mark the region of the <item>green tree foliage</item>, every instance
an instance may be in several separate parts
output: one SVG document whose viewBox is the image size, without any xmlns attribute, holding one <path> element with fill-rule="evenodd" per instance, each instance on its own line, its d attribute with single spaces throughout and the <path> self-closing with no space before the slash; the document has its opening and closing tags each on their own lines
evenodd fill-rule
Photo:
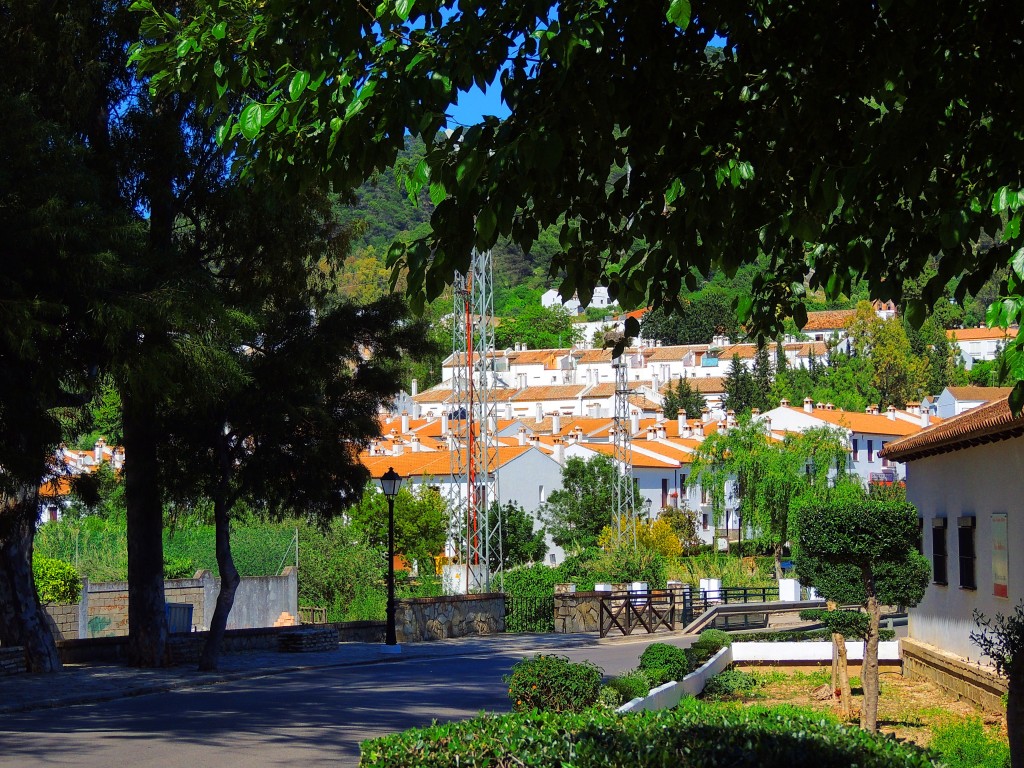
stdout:
<svg viewBox="0 0 1024 768">
<path fill-rule="evenodd" d="M 446 501 L 436 489 L 421 485 L 413 490 L 404 485 L 395 498 L 395 551 L 405 556 L 408 561 L 418 563 L 421 573 L 434 573 L 434 557 L 443 553 L 447 528 L 448 510 Z M 376 483 L 369 483 L 359 501 L 348 513 L 362 541 L 382 551 L 386 550 L 388 533 L 388 506 L 386 498 Z"/>
<path fill-rule="evenodd" d="M 567 459 L 562 471 L 562 488 L 551 493 L 541 512 L 541 516 L 555 543 L 571 551 L 597 546 L 602 529 L 611 522 L 614 505 L 614 496 L 618 471 L 614 462 L 606 456 L 597 456 L 589 460 L 572 457 Z M 634 504 L 639 507 L 640 497 L 634 486 Z"/>
<path fill-rule="evenodd" d="M 913 353 L 903 323 L 895 319 L 885 320 L 878 317 L 869 303 L 861 302 L 857 308 L 857 313 L 848 330 L 854 353 L 857 357 L 865 359 L 871 372 L 871 384 L 878 397 L 878 404 L 883 411 L 890 404 L 902 409 L 909 400 L 919 400 L 926 392 L 929 375 L 929 358 L 916 357 Z"/>
<path fill-rule="evenodd" d="M 641 334 L 644 339 L 658 341 L 666 345 L 710 344 L 715 336 L 724 335 L 733 338 L 738 334 L 739 329 L 732 303 L 731 295 L 735 288 L 730 287 L 729 291 L 709 288 L 681 301 L 681 308 L 670 313 L 661 308 L 648 312 L 641 323 Z"/>
<path fill-rule="evenodd" d="M 971 639 L 981 650 L 984 655 L 993 661 L 999 673 L 1007 678 L 1008 688 L 1006 722 L 1009 739 L 1011 768 L 1019 768 L 1024 765 L 1024 601 L 1020 601 L 1011 615 L 998 614 L 993 618 L 975 612 L 974 619 L 980 630 L 971 633 Z"/>
<path fill-rule="evenodd" d="M 548 550 L 544 528 L 535 529 L 533 518 L 519 505 L 510 501 L 501 508 L 501 552 L 504 568 L 513 568 L 517 566 L 542 562 Z M 492 569 L 497 567 L 497 552 L 491 552 L 490 564 Z M 495 506 L 492 506 L 492 516 L 496 511 Z"/>
<path fill-rule="evenodd" d="M 585 3 L 553 14 L 550 1 L 524 6 L 489 3 L 481 9 L 440 14 L 440 3 L 399 3 L 322 28 L 317 10 L 306 15 L 229 0 L 209 0 L 184 20 L 150 12 L 146 32 L 157 41 L 140 59 L 158 73 L 158 84 L 199 91 L 225 124 L 222 139 L 254 172 L 282 163 L 300 180 L 310 176 L 350 188 L 393 162 L 407 131 L 424 138 L 426 159 L 408 175 L 414 195 L 427 187 L 435 204 L 428 235 L 395 248 L 392 259 L 409 265 L 413 297 L 434 296 L 456 267 L 465 271 L 471 247 L 488 248 L 506 234 L 528 250 L 541 228 L 558 224 L 563 251 L 551 264 L 569 293 L 610 277 L 623 305 L 675 303 L 682 283 L 717 266 L 729 274 L 769 253 L 737 310 L 752 328 L 779 330 L 786 315 L 804 316 L 804 279 L 829 300 L 850 292 L 851 281 L 863 276 L 877 298 L 898 297 L 904 283 L 937 258 L 936 273 L 907 310 L 917 320 L 956 275 L 958 294 L 978 289 L 1020 237 L 1019 167 L 1016 121 L 994 120 L 1020 88 L 1016 69 L 1013 9 L 982 1 L 929 14 L 904 4 L 851 5 L 839 2 L 673 3 L 627 12 L 620 4 Z M 442 133 L 447 110 L 471 84 L 497 81 L 512 116 Z M 906 138 L 924 130 L 933 138 L 908 150 Z M 225 95 L 246 92 L 252 101 L 236 107 Z M 707 51 L 716 34 L 725 40 L 723 51 Z M 982 231 L 1004 233 L 983 247 Z M 627 254 L 606 270 L 606 254 Z M 994 53 L 981 59 L 967 54 L 982 47 Z"/>
<path fill-rule="evenodd" d="M 79 602 L 82 582 L 74 566 L 64 561 L 38 556 L 34 556 L 33 561 L 33 574 L 37 592 L 42 603 L 49 604 L 72 604 Z"/>
<path fill-rule="evenodd" d="M 914 606 L 922 599 L 929 579 L 929 563 L 916 549 L 919 536 L 916 507 L 906 502 L 871 499 L 860 490 L 847 487 L 844 492 L 824 501 L 811 501 L 801 506 L 797 513 L 799 548 L 797 568 L 804 583 L 814 586 L 825 599 L 840 604 L 858 604 L 865 607 L 869 620 L 864 636 L 865 650 L 862 678 L 864 698 L 861 714 L 861 726 L 871 732 L 877 731 L 877 711 L 879 691 L 878 664 L 878 632 L 882 605 Z"/>
<path fill-rule="evenodd" d="M 727 483 L 736 482 L 739 501 L 738 513 L 743 526 L 752 530 L 757 540 L 770 549 L 774 555 L 777 579 L 782 577 L 781 562 L 784 548 L 790 540 L 796 508 L 810 499 L 828 496 L 830 485 L 845 480 L 847 452 L 845 432 L 826 426 L 788 435 L 780 442 L 771 437 L 765 420 L 744 418 L 734 427 L 711 435 L 700 445 L 694 462 L 693 477 L 709 490 L 716 516 L 724 513 L 725 488 Z"/>
<path fill-rule="evenodd" d="M 539 303 L 523 305 L 513 316 L 502 318 L 500 323 L 495 329 L 495 345 L 499 348 L 511 348 L 517 343 L 526 343 L 530 349 L 568 348 L 581 340 L 579 330 L 572 321 L 572 317 L 561 307 L 543 307 Z"/>
</svg>

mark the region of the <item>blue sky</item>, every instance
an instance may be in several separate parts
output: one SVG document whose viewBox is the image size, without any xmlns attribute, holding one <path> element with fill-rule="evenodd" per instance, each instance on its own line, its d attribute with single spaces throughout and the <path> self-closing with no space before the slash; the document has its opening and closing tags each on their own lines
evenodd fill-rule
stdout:
<svg viewBox="0 0 1024 768">
<path fill-rule="evenodd" d="M 485 93 L 476 88 L 467 93 L 460 94 L 458 105 L 449 109 L 449 113 L 454 123 L 450 122 L 449 127 L 453 128 L 460 124 L 467 125 L 477 123 L 483 115 L 492 115 L 502 118 L 507 117 L 510 113 L 509 108 L 500 100 L 500 83 L 494 83 Z"/>
</svg>

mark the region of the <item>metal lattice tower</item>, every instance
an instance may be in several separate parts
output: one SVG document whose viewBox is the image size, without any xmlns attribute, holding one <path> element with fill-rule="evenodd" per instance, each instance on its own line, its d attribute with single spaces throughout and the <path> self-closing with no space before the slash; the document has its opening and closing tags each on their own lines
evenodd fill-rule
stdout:
<svg viewBox="0 0 1024 768">
<path fill-rule="evenodd" d="M 474 251 L 469 276 L 456 273 L 454 286 L 453 355 L 453 422 L 450 426 L 452 437 L 450 448 L 452 483 L 450 534 L 454 544 L 466 590 L 470 592 L 490 591 L 494 580 L 501 586 L 502 562 L 500 497 L 498 479 L 497 405 L 493 395 L 494 383 L 493 364 L 493 285 L 491 256 Z"/>
<path fill-rule="evenodd" d="M 637 543 L 636 526 L 636 511 L 634 503 L 631 438 L 631 425 L 629 400 L 630 392 L 628 378 L 629 366 L 625 349 L 622 354 L 613 360 L 612 366 L 615 372 L 614 421 L 614 437 L 613 456 L 616 464 L 617 474 L 613 503 L 613 525 L 616 532 L 617 545 L 630 544 L 635 548 Z"/>
</svg>

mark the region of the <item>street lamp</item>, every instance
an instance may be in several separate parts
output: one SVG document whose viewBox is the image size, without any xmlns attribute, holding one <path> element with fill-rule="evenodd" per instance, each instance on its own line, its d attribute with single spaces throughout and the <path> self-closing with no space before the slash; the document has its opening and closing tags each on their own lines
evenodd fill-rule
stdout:
<svg viewBox="0 0 1024 768">
<path fill-rule="evenodd" d="M 395 614 L 396 609 L 395 602 L 394 545 L 394 500 L 397 495 L 403 480 L 394 470 L 392 466 L 380 479 L 381 488 L 388 502 L 389 514 L 388 543 L 388 595 L 386 613 L 386 631 L 385 648 L 386 652 L 400 653 L 401 649 L 397 642 Z"/>
</svg>

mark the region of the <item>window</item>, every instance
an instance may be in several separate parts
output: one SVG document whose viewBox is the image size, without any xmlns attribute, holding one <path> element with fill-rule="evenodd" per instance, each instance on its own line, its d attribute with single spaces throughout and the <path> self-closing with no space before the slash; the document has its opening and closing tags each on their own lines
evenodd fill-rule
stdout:
<svg viewBox="0 0 1024 768">
<path fill-rule="evenodd" d="M 856 462 L 859 457 L 859 439 L 853 437 L 852 442 L 852 453 L 853 461 Z"/>
<path fill-rule="evenodd" d="M 663 508 L 668 506 L 668 478 L 661 478 L 661 507 Z"/>
<path fill-rule="evenodd" d="M 874 447 L 873 440 L 868 439 L 867 442 L 867 460 L 870 464 L 870 462 L 874 461 Z"/>
<path fill-rule="evenodd" d="M 705 513 L 706 514 L 702 514 L 702 530 L 709 530 L 709 515 Z"/>
<path fill-rule="evenodd" d="M 552 553 L 552 554 L 549 555 L 549 560 L 550 564 L 554 565 L 556 562 L 556 555 Z"/>
<path fill-rule="evenodd" d="M 961 588 L 973 590 L 977 588 L 975 568 L 975 517 L 972 515 L 957 517 L 959 569 L 959 584 Z"/>
<path fill-rule="evenodd" d="M 546 500 L 545 495 L 545 489 L 543 485 L 539 485 L 539 502 L 543 504 Z"/>
<path fill-rule="evenodd" d="M 933 582 L 940 585 L 947 585 L 947 579 L 946 518 L 932 518 L 932 548 Z"/>
<path fill-rule="evenodd" d="M 890 461 L 886 458 L 882 458 L 882 467 L 889 467 Z M 880 450 L 885 450 L 886 442 L 882 440 Z"/>
</svg>

